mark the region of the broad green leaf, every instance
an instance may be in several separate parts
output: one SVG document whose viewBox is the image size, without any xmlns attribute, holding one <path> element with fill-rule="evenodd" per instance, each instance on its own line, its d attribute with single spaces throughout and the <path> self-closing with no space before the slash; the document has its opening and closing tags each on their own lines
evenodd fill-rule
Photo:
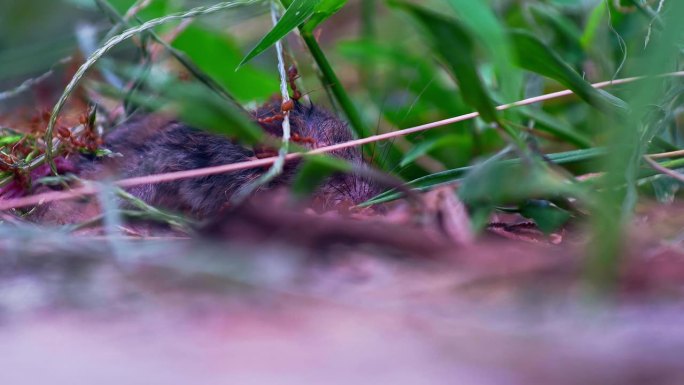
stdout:
<svg viewBox="0 0 684 385">
<path fill-rule="evenodd" d="M 572 125 L 562 121 L 547 113 L 542 110 L 538 110 L 530 108 L 521 108 L 520 110 L 523 115 L 535 121 L 537 129 L 551 134 L 558 138 L 573 144 L 580 148 L 587 148 L 592 146 L 592 140 L 584 134 L 575 129 Z"/>
<path fill-rule="evenodd" d="M 554 205 L 550 202 L 546 200 L 528 200 L 521 206 L 519 211 L 521 215 L 534 221 L 542 232 L 549 234 L 559 229 L 571 218 L 571 214 L 569 212 Z"/>
<path fill-rule="evenodd" d="M 570 20 L 564 15 L 550 7 L 539 4 L 534 4 L 529 7 L 531 12 L 537 19 L 541 20 L 547 24 L 561 37 L 563 42 L 567 44 L 575 45 L 579 47 L 582 36 L 582 31 Z"/>
<path fill-rule="evenodd" d="M 314 192 L 319 185 L 323 183 L 325 179 L 337 172 L 348 172 L 352 170 L 352 166 L 342 159 L 324 155 L 305 156 L 304 163 L 299 170 L 292 186 L 292 190 L 295 195 L 301 197 L 306 196 Z"/>
<path fill-rule="evenodd" d="M 260 141 L 264 135 L 262 129 L 252 121 L 246 113 L 224 99 L 201 83 L 180 82 L 167 77 L 158 75 L 148 77 L 145 82 L 149 89 L 157 93 L 153 95 L 140 92 L 129 95 L 131 102 L 152 110 L 178 117 L 182 121 L 193 127 L 228 136 L 249 144 L 253 144 Z M 124 96 L 121 91 L 101 85 L 98 90 L 106 95 L 117 97 Z M 130 71 L 127 75 L 132 77 Z"/>
<path fill-rule="evenodd" d="M 262 101 L 271 96 L 278 87 L 278 80 L 275 73 L 269 73 L 247 66 L 243 66 L 237 71 L 227 70 L 231 68 L 235 68 L 239 63 L 241 56 L 239 48 L 233 41 L 220 30 L 211 30 L 196 26 L 190 26 L 175 39 L 172 46 L 186 53 L 201 70 L 210 76 L 240 101 L 245 102 L 257 100 Z"/>
<path fill-rule="evenodd" d="M 459 196 L 463 202 L 469 205 L 486 205 L 484 206 L 515 204 L 526 199 L 541 199 L 546 197 L 572 193 L 576 190 L 573 185 L 569 184 L 563 179 L 549 172 L 538 164 L 528 159 L 527 164 L 503 162 L 486 162 L 475 167 L 462 181 L 458 191 Z"/>
<path fill-rule="evenodd" d="M 305 22 L 317 9 L 322 0 L 294 0 L 282 16 L 278 22 L 243 59 L 238 65 L 238 69 L 253 58 L 263 52 L 268 48 L 284 37 L 290 32 Z"/>
<path fill-rule="evenodd" d="M 504 98 L 503 102 L 512 102 L 518 99 L 522 83 L 522 73 L 514 65 L 515 52 L 511 46 L 508 35 L 492 10 L 488 2 L 467 0 L 447 0 L 458 16 L 461 23 L 467 28 L 470 35 L 477 39 L 478 43 L 486 49 L 489 58 L 494 65 L 498 74 L 498 81 L 501 85 L 501 94 Z"/>
<path fill-rule="evenodd" d="M 604 91 L 595 89 L 566 63 L 552 50 L 534 36 L 525 31 L 515 30 L 509 33 L 518 55 L 518 65 L 528 70 L 553 79 L 567 87 L 588 103 L 604 111 L 615 111 L 616 107 L 626 110 L 628 108 L 626 103 L 620 99 Z"/>
<path fill-rule="evenodd" d="M 240 139 L 241 141 L 251 144 L 259 142 L 263 135 L 263 131 L 245 114 L 201 84 L 169 83 L 162 89 L 163 95 L 169 103 L 165 108 L 169 108 L 173 111 L 178 113 L 180 119 L 194 127 Z"/>
<path fill-rule="evenodd" d="M 136 13 L 136 17 L 145 20 L 161 17 L 172 12 L 176 12 L 180 10 L 179 5 L 177 2 L 166 0 L 155 0 Z M 139 1 L 135 0 L 105 0 L 121 14 L 124 14 Z"/>
<path fill-rule="evenodd" d="M 404 9 L 416 18 L 429 34 L 428 39 L 433 47 L 435 54 L 441 58 L 458 82 L 464 101 L 476 109 L 484 120 L 490 122 L 498 120 L 496 108 L 479 74 L 475 57 L 475 47 L 473 39 L 468 30 L 457 21 L 408 3 L 395 2 L 396 5 Z"/>
<path fill-rule="evenodd" d="M 16 143 L 21 140 L 24 136 L 22 135 L 6 135 L 8 136 L 4 136 L 0 137 L 0 146 L 3 146 Z"/>
<path fill-rule="evenodd" d="M 549 28 L 538 28 L 544 34 L 550 34 L 553 38 L 545 38 L 544 41 L 556 47 L 558 52 L 570 63 L 577 68 L 581 65 L 586 55 L 581 45 L 582 31 L 576 26 L 574 22 L 553 7 L 539 4 L 532 4 L 529 8 L 530 12 L 534 18 L 535 25 L 547 26 Z"/>
<path fill-rule="evenodd" d="M 450 147 L 457 147 L 460 143 L 459 138 L 451 135 L 444 136 L 433 138 L 419 142 L 412 147 L 404 156 L 399 165 L 401 167 L 405 166 L 431 151 L 441 148 Z"/>
<path fill-rule="evenodd" d="M 383 99 L 377 100 L 378 106 L 393 124 L 402 127 L 421 124 L 427 121 L 411 119 L 407 114 L 410 108 L 411 115 L 417 118 L 422 118 L 417 112 L 424 102 L 433 114 L 436 108 L 443 116 L 448 117 L 466 113 L 472 110 L 464 104 L 460 95 L 443 96 L 449 94 L 454 94 L 453 86 L 441 77 L 441 69 L 430 58 L 418 53 L 407 51 L 405 47 L 399 44 L 391 45 L 386 42 L 380 42 L 364 40 L 342 42 L 336 47 L 342 56 L 359 64 L 372 60 L 376 65 L 388 68 L 387 73 L 383 73 L 384 79 L 403 92 L 405 88 L 411 91 L 413 99 L 409 99 L 407 105 L 383 103 Z M 392 111 L 397 111 L 396 115 L 392 115 Z"/>
<path fill-rule="evenodd" d="M 467 166 L 431 174 L 413 180 L 406 183 L 407 187 L 420 191 L 424 191 L 434 187 L 451 183 L 462 180 L 464 176 L 474 170 L 476 166 Z M 589 161 L 593 161 L 605 156 L 606 152 L 604 148 L 592 148 L 545 155 L 550 162 L 559 165 L 567 165 Z M 364 205 L 369 205 L 382 203 L 394 200 L 400 198 L 401 194 L 391 189 L 390 191 L 384 192 L 364 203 Z M 502 164 L 513 165 L 521 163 L 519 159 L 510 159 L 499 162 Z"/>
<path fill-rule="evenodd" d="M 337 12 L 346 4 L 347 0 L 321 0 L 310 19 L 305 26 L 306 31 L 311 31 L 322 22 Z"/>
</svg>

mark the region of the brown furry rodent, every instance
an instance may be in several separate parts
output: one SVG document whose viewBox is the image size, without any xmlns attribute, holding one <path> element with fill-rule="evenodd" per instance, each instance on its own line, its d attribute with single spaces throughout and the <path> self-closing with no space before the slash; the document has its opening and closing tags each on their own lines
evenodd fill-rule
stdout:
<svg viewBox="0 0 684 385">
<path fill-rule="evenodd" d="M 226 137 L 198 130 L 181 123 L 150 115 L 121 124 L 105 137 L 105 146 L 123 156 L 104 161 L 109 168 L 113 168 L 119 177 L 132 177 L 209 167 L 252 160 L 255 156 L 254 150 L 238 144 Z M 224 207 L 236 193 L 263 174 L 266 169 L 258 168 L 155 184 L 144 185 L 130 188 L 129 192 L 150 204 L 168 209 L 185 212 L 198 217 L 204 217 L 214 214 Z M 311 147 L 320 147 L 351 140 L 352 136 L 346 124 L 329 112 L 317 106 L 294 102 L 290 114 L 292 136 Z M 372 183 L 359 175 L 339 174 L 331 177 L 317 190 L 316 197 L 320 207 L 327 209 L 340 205 L 350 205 L 362 202 L 378 192 Z M 281 110 L 280 100 L 273 100 L 253 112 L 253 117 L 267 132 L 277 136 L 282 135 L 281 120 L 268 118 Z M 350 148 L 332 153 L 359 167 L 364 167 L 360 149 Z M 295 173 L 297 162 L 286 164 L 284 172 L 264 188 L 286 184 Z"/>
</svg>

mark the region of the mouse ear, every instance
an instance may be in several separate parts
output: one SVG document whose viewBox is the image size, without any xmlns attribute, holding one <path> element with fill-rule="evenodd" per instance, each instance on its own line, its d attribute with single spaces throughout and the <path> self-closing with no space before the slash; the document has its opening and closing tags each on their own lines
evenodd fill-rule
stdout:
<svg viewBox="0 0 684 385">
<path fill-rule="evenodd" d="M 298 102 L 298 105 L 301 105 L 302 107 L 303 112 L 305 112 L 309 115 L 312 115 L 316 109 L 316 107 L 313 101 L 309 99 L 309 103 L 307 107 L 304 103 Z"/>
</svg>

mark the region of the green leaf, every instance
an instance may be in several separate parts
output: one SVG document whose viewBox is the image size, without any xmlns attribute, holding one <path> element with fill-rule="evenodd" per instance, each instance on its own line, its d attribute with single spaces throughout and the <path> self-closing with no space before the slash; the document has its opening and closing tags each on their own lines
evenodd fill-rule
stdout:
<svg viewBox="0 0 684 385">
<path fill-rule="evenodd" d="M 465 105 L 459 95 L 454 95 L 453 87 L 448 80 L 444 80 L 439 76 L 441 70 L 433 60 L 423 54 L 409 52 L 401 43 L 388 45 L 388 42 L 381 42 L 366 40 L 340 42 L 337 47 L 338 52 L 344 57 L 360 65 L 371 61 L 380 66 L 389 68 L 387 73 L 382 76 L 398 88 L 410 90 L 416 99 L 416 104 L 393 104 L 383 103 L 383 99 L 377 97 L 378 107 L 393 125 L 416 125 L 424 123 L 429 116 L 422 117 L 417 111 L 423 102 L 430 109 L 427 113 L 434 113 L 434 109 L 438 110 L 441 116 L 453 116 L 470 112 L 471 108 Z M 450 97 L 443 96 L 451 93 Z M 410 119 L 410 115 L 417 119 Z"/>
<path fill-rule="evenodd" d="M 652 186 L 654 195 L 658 202 L 663 204 L 667 204 L 669 205 L 673 203 L 677 194 L 681 189 L 683 183 L 671 177 L 666 176 L 662 176 L 651 181 L 651 186 Z"/>
<path fill-rule="evenodd" d="M 527 164 L 502 162 L 486 162 L 478 166 L 470 172 L 462 182 L 458 191 L 459 196 L 463 202 L 469 205 L 506 205 L 516 203 L 526 199 L 538 199 L 574 192 L 573 186 L 558 176 L 550 172 L 539 164 L 528 159 Z"/>
<path fill-rule="evenodd" d="M 178 113 L 179 118 L 183 121 L 194 127 L 236 138 L 249 144 L 259 142 L 263 136 L 263 131 L 245 114 L 203 85 L 196 83 L 168 83 L 161 92 L 169 104 L 164 108 L 169 108 Z"/>
<path fill-rule="evenodd" d="M 138 17 L 144 20 L 147 20 L 166 15 L 172 12 L 177 12 L 179 4 L 173 1 L 165 0 L 154 0 L 140 10 L 136 15 Z M 140 1 L 135 0 L 107 0 L 108 3 L 122 15 L 128 11 Z"/>
<path fill-rule="evenodd" d="M 529 7 L 531 14 L 535 16 L 535 18 L 550 26 L 551 29 L 555 32 L 561 43 L 567 46 L 563 48 L 579 48 L 581 44 L 582 32 L 570 19 L 553 8 L 539 4 L 534 4 Z"/>
<path fill-rule="evenodd" d="M 545 200 L 529 200 L 520 206 L 520 214 L 527 218 L 531 219 L 536 223 L 540 230 L 546 234 L 549 234 L 559 229 L 571 218 L 571 214 L 569 212 L 558 207 Z"/>
<path fill-rule="evenodd" d="M 519 94 L 522 84 L 522 72 L 514 67 L 515 52 L 511 46 L 508 35 L 487 2 L 467 0 L 447 0 L 455 12 L 459 16 L 459 20 L 468 30 L 469 34 L 478 40 L 479 45 L 484 47 L 498 74 L 498 81 L 501 85 L 501 93 L 504 97 L 506 102 L 512 102 L 518 99 Z"/>
<path fill-rule="evenodd" d="M 303 197 L 309 195 L 315 191 L 318 186 L 324 182 L 326 178 L 337 172 L 348 172 L 352 170 L 352 166 L 347 162 L 342 159 L 324 155 L 315 155 L 305 157 L 304 162 L 297 174 L 292 185 L 292 190 L 295 195 L 299 197 Z"/>
<path fill-rule="evenodd" d="M 264 100 L 271 96 L 278 87 L 278 80 L 274 73 L 269 73 L 247 66 L 242 67 L 237 71 L 225 70 L 228 68 L 235 67 L 240 63 L 241 53 L 237 44 L 233 41 L 221 30 L 212 30 L 197 26 L 190 26 L 175 39 L 172 46 L 186 53 L 192 61 L 204 72 L 226 89 L 240 101 L 245 102 L 256 100 Z"/>
<path fill-rule="evenodd" d="M 553 51 L 537 38 L 525 31 L 515 30 L 509 33 L 518 55 L 518 65 L 528 70 L 553 79 L 567 87 L 584 100 L 591 105 L 607 112 L 614 111 L 616 107 L 627 110 L 628 106 L 624 101 L 604 91 L 595 89 L 566 63 Z"/>
<path fill-rule="evenodd" d="M 581 46 L 585 49 L 589 49 L 594 43 L 597 37 L 598 32 L 604 23 L 606 10 L 606 2 L 601 1 L 595 6 L 590 15 L 586 23 L 581 39 L 580 38 Z"/>
<path fill-rule="evenodd" d="M 407 187 L 420 191 L 425 191 L 438 186 L 456 182 L 462 180 L 464 176 L 474 170 L 478 166 L 467 166 L 439 172 L 427 175 L 413 180 L 407 183 Z M 559 165 L 566 165 L 595 160 L 606 155 L 606 151 L 604 148 L 592 148 L 545 155 L 550 162 Z M 369 205 L 387 202 L 400 198 L 402 195 L 394 190 L 390 190 L 380 194 L 366 202 L 362 205 Z M 502 164 L 514 165 L 520 163 L 520 159 L 509 159 L 498 162 Z"/>
<path fill-rule="evenodd" d="M 592 146 L 592 140 L 588 137 L 576 129 L 570 124 L 560 120 L 542 110 L 538 110 L 531 108 L 521 108 L 520 110 L 522 114 L 535 121 L 537 129 L 551 134 L 558 138 L 573 144 L 580 148 L 588 148 Z"/>
<path fill-rule="evenodd" d="M 429 152 L 440 148 L 451 147 L 457 147 L 460 143 L 459 138 L 452 135 L 447 135 L 422 141 L 413 146 L 404 156 L 399 165 L 401 168 L 407 165 Z"/>
<path fill-rule="evenodd" d="M 337 12 L 346 4 L 347 0 L 321 0 L 314 12 L 312 16 L 305 26 L 305 30 L 311 31 L 322 22 Z"/>
<path fill-rule="evenodd" d="M 294 0 L 282 16 L 278 22 L 243 59 L 239 64 L 237 68 L 238 69 L 253 58 L 263 52 L 268 48 L 284 37 L 295 28 L 302 24 L 320 8 L 317 7 L 321 4 L 321 0 Z"/>
<path fill-rule="evenodd" d="M 467 28 L 457 21 L 408 3 L 395 2 L 396 5 L 404 9 L 416 18 L 429 34 L 428 39 L 432 44 L 435 54 L 441 58 L 458 82 L 464 101 L 478 111 L 484 120 L 490 122 L 498 120 L 496 108 L 479 74 L 475 57 L 475 46 L 472 37 Z"/>
<path fill-rule="evenodd" d="M 0 137 L 0 146 L 5 146 L 7 145 L 16 143 L 21 140 L 24 136 L 22 135 L 6 135 L 8 136 L 4 136 Z"/>
<path fill-rule="evenodd" d="M 143 20 L 149 20 L 155 18 L 161 17 L 170 13 L 179 11 L 179 4 L 173 1 L 165 0 L 155 0 L 135 14 L 137 17 Z M 124 14 L 139 2 L 136 0 L 107 0 L 108 3 L 121 14 Z"/>
<path fill-rule="evenodd" d="M 168 77 L 151 74 L 145 81 L 150 90 L 155 91 L 155 95 L 139 92 L 129 96 L 132 103 L 177 117 L 184 122 L 193 127 L 228 136 L 249 144 L 253 144 L 260 141 L 264 135 L 262 129 L 242 110 L 227 101 L 201 83 L 181 82 Z M 100 84 L 98 88 L 105 95 L 117 97 L 123 96 L 121 91 Z M 127 76 L 132 75 L 130 70 Z"/>
</svg>

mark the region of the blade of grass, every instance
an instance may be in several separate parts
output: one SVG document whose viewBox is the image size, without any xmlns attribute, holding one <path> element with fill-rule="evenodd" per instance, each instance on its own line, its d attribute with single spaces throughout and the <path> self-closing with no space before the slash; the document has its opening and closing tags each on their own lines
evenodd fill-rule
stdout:
<svg viewBox="0 0 684 385">
<path fill-rule="evenodd" d="M 422 26 L 428 33 L 428 39 L 432 45 L 435 52 L 446 65 L 450 73 L 457 81 L 464 101 L 477 110 L 486 122 L 499 122 L 494 103 L 478 71 L 478 67 L 475 58 L 475 43 L 467 28 L 455 19 L 448 18 L 413 4 L 393 1 L 392 4 L 403 9 L 417 19 Z"/>
<path fill-rule="evenodd" d="M 418 191 L 425 191 L 432 188 L 461 181 L 465 175 L 473 170 L 478 166 L 467 166 L 435 173 L 407 182 L 407 187 Z M 545 157 L 552 163 L 558 165 L 566 165 L 598 159 L 606 154 L 605 149 L 599 148 L 577 150 L 546 155 Z M 361 205 L 366 206 L 392 201 L 401 197 L 401 193 L 394 191 L 388 191 L 376 196 Z M 500 161 L 501 164 L 508 165 L 516 165 L 523 161 L 519 158 L 514 158 Z"/>
<path fill-rule="evenodd" d="M 219 95 L 231 103 L 233 106 L 246 112 L 240 103 L 222 86 L 211 77 L 203 71 L 193 62 L 191 58 L 182 51 L 172 46 L 153 31 L 147 31 L 154 41 L 162 46 L 184 67 L 197 79 Z M 107 0 L 98 0 L 98 3 L 105 14 L 112 19 L 117 20 L 120 26 L 130 27 L 130 22 L 116 11 Z M 114 32 L 116 29 L 112 29 Z"/>
<path fill-rule="evenodd" d="M 518 64 L 523 68 L 555 80 L 572 90 L 581 98 L 591 105 L 607 112 L 615 112 L 616 107 L 623 110 L 627 109 L 626 103 L 618 98 L 606 92 L 594 88 L 547 46 L 536 37 L 525 31 L 516 30 L 510 33 L 511 39 L 518 55 Z"/>
<path fill-rule="evenodd" d="M 609 151 L 604 163 L 605 175 L 599 187 L 601 192 L 598 196 L 599 204 L 596 208 L 593 223 L 593 238 L 587 251 L 587 261 L 585 269 L 586 280 L 602 294 L 608 292 L 615 284 L 624 244 L 622 240 L 624 228 L 631 217 L 638 197 L 637 183 L 641 169 L 642 158 L 654 134 L 647 128 L 649 112 L 653 104 L 660 102 L 668 79 L 659 77 L 658 73 L 676 67 L 684 34 L 684 26 L 678 18 L 684 13 L 684 2 L 668 2 L 668 8 L 663 13 L 663 29 L 657 39 L 651 42 L 646 53 L 637 59 L 631 59 L 636 63 L 624 67 L 648 75 L 647 81 L 627 86 L 624 92 L 630 102 L 630 108 L 626 117 L 616 117 L 606 122 Z"/>
<path fill-rule="evenodd" d="M 283 111 L 282 132 L 282 139 L 277 158 L 266 173 L 253 182 L 248 184 L 239 190 L 232 199 L 232 203 L 237 205 L 242 202 L 255 191 L 262 186 L 266 184 L 282 173 L 286 157 L 289 152 L 290 138 L 291 131 L 290 128 L 290 111 Z M 280 87 L 281 97 L 283 105 L 291 100 L 289 95 L 288 86 L 288 77 L 285 67 L 285 61 L 283 53 L 283 43 L 278 39 L 275 43 L 277 58 L 277 65 L 280 78 Z M 271 15 L 275 28 L 280 24 L 277 4 L 271 3 Z"/>
<path fill-rule="evenodd" d="M 313 34 L 312 30 L 306 30 L 300 26 L 300 34 L 319 69 L 325 86 L 330 89 L 340 107 L 346 116 L 355 135 L 360 138 L 368 137 L 371 133 L 366 127 L 356 107 L 347 93 Z M 292 4 L 292 0 L 281 0 L 281 3 L 287 8 Z"/>
<path fill-rule="evenodd" d="M 102 56 L 114 47 L 124 41 L 140 33 L 151 29 L 155 27 L 172 21 L 206 15 L 240 6 L 254 3 L 259 0 L 246 0 L 242 1 L 235 1 L 223 2 L 208 6 L 202 6 L 194 8 L 188 11 L 169 15 L 159 18 L 150 20 L 139 26 L 133 27 L 111 38 L 101 47 L 92 54 L 78 69 L 68 84 L 57 102 L 53 108 L 48 124 L 45 135 L 46 149 L 45 156 L 51 170 L 54 175 L 58 175 L 58 171 L 54 161 L 52 142 L 53 142 L 53 131 L 59 115 L 71 93 L 74 91 L 85 74 Z"/>
<path fill-rule="evenodd" d="M 236 70 L 277 42 L 293 30 L 303 24 L 314 12 L 320 0 L 295 0 L 287 4 L 286 11 L 275 26 L 271 29 L 243 59 L 239 64 Z"/>
<path fill-rule="evenodd" d="M 455 13 L 460 16 L 459 21 L 467 27 L 471 36 L 475 37 L 482 46 L 486 49 L 488 57 L 492 62 L 498 73 L 498 81 L 501 85 L 501 93 L 504 97 L 504 102 L 510 102 L 518 99 L 522 85 L 522 73 L 514 67 L 515 53 L 504 28 L 486 2 L 467 0 L 447 0 Z"/>
</svg>

